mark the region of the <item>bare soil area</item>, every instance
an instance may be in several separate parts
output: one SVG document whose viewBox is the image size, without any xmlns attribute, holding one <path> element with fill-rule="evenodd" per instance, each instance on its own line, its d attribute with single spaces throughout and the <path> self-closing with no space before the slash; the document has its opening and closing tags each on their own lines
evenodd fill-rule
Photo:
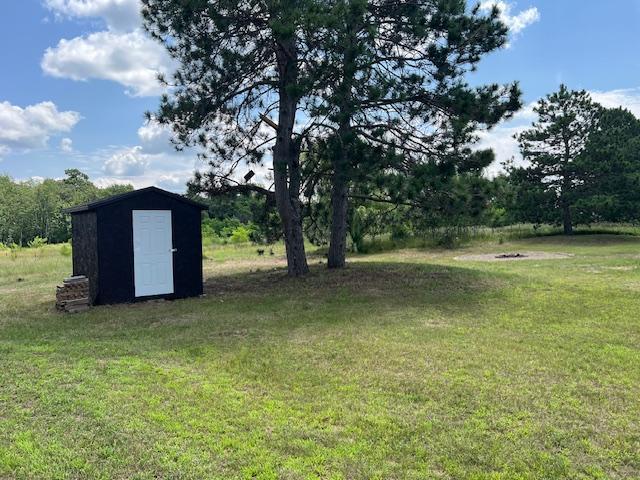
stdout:
<svg viewBox="0 0 640 480">
<path fill-rule="evenodd" d="M 543 252 L 537 251 L 539 252 L 501 252 L 485 254 L 471 254 L 455 257 L 456 260 L 465 261 L 483 261 L 494 262 L 515 261 L 538 260 L 557 260 L 571 258 L 572 254 L 561 253 Z"/>
</svg>

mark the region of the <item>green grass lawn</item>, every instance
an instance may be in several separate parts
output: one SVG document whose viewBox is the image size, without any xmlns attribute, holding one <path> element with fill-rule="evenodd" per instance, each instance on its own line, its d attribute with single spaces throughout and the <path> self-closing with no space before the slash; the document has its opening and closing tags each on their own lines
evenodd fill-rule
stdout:
<svg viewBox="0 0 640 480">
<path fill-rule="evenodd" d="M 604 236 L 546 237 L 500 245 L 486 243 L 454 251 L 407 250 L 353 258 L 347 270 L 330 272 L 320 265 L 322 256 L 312 257 L 312 275 L 299 281 L 284 277 L 281 247 L 274 256 L 257 257 L 254 247 L 218 247 L 207 253 L 207 297 L 189 300 L 95 308 L 84 314 L 60 315 L 53 308 L 55 286 L 70 270 L 70 259 L 59 254 L 59 246 L 0 257 L 0 478 L 166 478 L 479 479 L 640 478 L 640 237 Z M 463 254 L 501 251 L 544 251 L 573 254 L 568 259 L 502 262 L 459 261 L 454 258 Z"/>
</svg>

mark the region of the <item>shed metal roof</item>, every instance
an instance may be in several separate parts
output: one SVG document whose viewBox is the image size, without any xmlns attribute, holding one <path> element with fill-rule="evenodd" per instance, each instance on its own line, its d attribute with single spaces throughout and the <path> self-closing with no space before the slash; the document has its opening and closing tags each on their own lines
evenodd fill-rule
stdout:
<svg viewBox="0 0 640 480">
<path fill-rule="evenodd" d="M 174 193 L 152 186 L 102 199 L 83 205 L 76 206 L 65 210 L 64 211 L 71 214 L 94 210 L 95 209 L 103 206 L 108 205 L 134 197 L 152 192 L 160 194 L 174 199 L 201 209 L 205 211 L 208 207 L 203 204 L 185 197 L 181 195 Z"/>
</svg>

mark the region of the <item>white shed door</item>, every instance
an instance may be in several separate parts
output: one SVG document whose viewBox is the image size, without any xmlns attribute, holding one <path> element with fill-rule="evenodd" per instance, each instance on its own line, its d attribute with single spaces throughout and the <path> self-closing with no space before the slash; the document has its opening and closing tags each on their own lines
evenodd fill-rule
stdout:
<svg viewBox="0 0 640 480">
<path fill-rule="evenodd" d="M 169 294 L 174 292 L 173 273 L 173 256 L 171 211 L 165 210 L 133 210 L 134 267 L 135 289 L 135 296 L 140 297 L 156 295 Z"/>
</svg>

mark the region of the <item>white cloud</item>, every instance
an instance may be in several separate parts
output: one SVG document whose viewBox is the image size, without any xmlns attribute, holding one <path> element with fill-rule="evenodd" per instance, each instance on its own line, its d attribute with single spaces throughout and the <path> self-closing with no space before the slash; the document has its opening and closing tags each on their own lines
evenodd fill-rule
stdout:
<svg viewBox="0 0 640 480">
<path fill-rule="evenodd" d="M 530 25 L 540 20 L 540 14 L 537 7 L 531 7 L 516 14 L 512 14 L 513 4 L 503 0 L 485 0 L 480 3 L 480 8 L 482 11 L 489 12 L 496 5 L 500 13 L 500 19 L 509 29 L 512 33 L 517 35 Z"/>
<path fill-rule="evenodd" d="M 41 65 L 44 72 L 55 77 L 68 78 L 78 81 L 85 81 L 91 79 L 102 79 L 118 82 L 127 88 L 127 93 L 134 96 L 148 96 L 159 95 L 163 90 L 157 79 L 158 73 L 168 73 L 171 69 L 171 62 L 163 47 L 149 38 L 139 29 L 129 33 L 119 33 L 110 31 L 98 32 L 69 40 L 61 39 L 57 46 L 46 50 Z"/>
<path fill-rule="evenodd" d="M 110 30 L 130 31 L 136 28 L 140 25 L 140 0 L 45 0 L 45 6 L 53 12 L 59 17 L 94 18 L 103 18 Z"/>
<path fill-rule="evenodd" d="M 129 147 L 113 153 L 106 161 L 103 168 L 106 173 L 113 176 L 138 176 L 143 175 L 150 162 L 149 156 L 143 152 L 141 146 Z"/>
<path fill-rule="evenodd" d="M 513 159 L 517 164 L 521 164 L 523 160 L 519 150 L 518 143 L 513 136 L 526 129 L 526 125 L 518 126 L 511 126 L 505 124 L 496 127 L 492 130 L 487 132 L 481 132 L 479 135 L 480 139 L 476 147 L 479 149 L 485 149 L 490 148 L 494 151 L 496 159 L 486 170 L 486 174 L 490 177 L 494 177 L 503 170 L 503 163 Z"/>
<path fill-rule="evenodd" d="M 146 152 L 153 153 L 160 153 L 162 152 L 171 153 L 175 152 L 175 146 L 171 143 L 172 133 L 170 128 L 159 124 L 153 120 L 146 123 L 138 129 L 138 136 Z"/>
<path fill-rule="evenodd" d="M 154 185 L 172 191 L 183 192 L 186 186 L 186 182 L 192 178 L 198 161 L 196 154 L 192 152 L 177 152 L 171 146 L 157 140 L 162 139 L 167 140 L 168 135 L 167 129 L 155 123 L 145 125 L 139 129 L 139 135 L 142 141 L 140 145 L 124 147 L 112 147 L 95 153 L 90 163 L 99 165 L 99 169 L 92 169 L 91 176 L 97 184 L 102 186 L 116 184 L 131 184 L 138 188 Z"/>
<path fill-rule="evenodd" d="M 622 107 L 632 112 L 636 117 L 640 118 L 640 87 L 629 89 L 620 89 L 609 91 L 594 91 L 590 92 L 592 99 L 607 108 L 613 108 Z"/>
<path fill-rule="evenodd" d="M 163 126 L 156 122 L 152 121 L 146 123 L 138 129 L 138 135 L 143 142 L 152 142 L 160 138 L 165 137 L 166 130 Z"/>
<path fill-rule="evenodd" d="M 131 184 L 137 189 L 152 186 L 156 186 L 163 189 L 176 192 L 184 192 L 188 180 L 192 178 L 193 170 L 183 170 L 169 173 L 161 171 L 150 171 L 143 175 L 133 176 L 118 176 L 120 177 L 105 176 L 97 177 L 92 179 L 93 183 L 102 188 L 113 185 L 118 185 Z"/>
<path fill-rule="evenodd" d="M 14 148 L 24 150 L 34 148 L 41 148 L 46 146 L 51 136 L 57 134 L 71 131 L 81 118 L 79 113 L 72 111 L 66 111 L 60 112 L 54 102 L 44 102 L 22 108 L 6 102 L 0 102 L 0 153 L 7 153 Z"/>
<path fill-rule="evenodd" d="M 108 29 L 69 39 L 61 39 L 57 45 L 46 50 L 41 63 L 42 70 L 51 76 L 81 81 L 96 79 L 114 81 L 126 87 L 126 93 L 133 96 L 153 96 L 161 94 L 163 89 L 157 80 L 158 73 L 168 73 L 174 69 L 171 59 L 162 46 L 148 37 L 141 28 L 140 0 L 45 0 L 45 5 L 59 18 L 87 18 L 103 19 Z"/>
<path fill-rule="evenodd" d="M 60 144 L 60 150 L 66 153 L 70 153 L 73 152 L 73 143 L 72 139 L 68 138 L 62 138 Z"/>
</svg>

